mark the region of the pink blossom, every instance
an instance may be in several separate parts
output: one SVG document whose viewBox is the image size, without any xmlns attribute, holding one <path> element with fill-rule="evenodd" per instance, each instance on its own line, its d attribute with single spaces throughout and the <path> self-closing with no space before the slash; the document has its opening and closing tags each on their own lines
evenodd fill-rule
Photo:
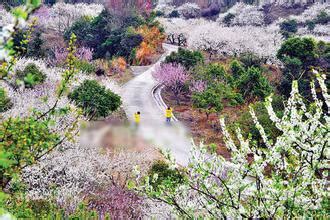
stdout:
<svg viewBox="0 0 330 220">
<path fill-rule="evenodd" d="M 76 54 L 77 57 L 81 60 L 87 61 L 91 61 L 93 57 L 93 49 L 85 47 L 80 47 L 82 48 L 78 48 Z"/>
<path fill-rule="evenodd" d="M 49 59 L 48 62 L 49 65 L 53 65 L 54 66 L 63 64 L 67 58 L 68 52 L 66 48 L 58 47 L 56 47 L 53 49 L 54 53 L 54 59 Z M 78 48 L 75 54 L 79 60 L 88 61 L 88 62 L 92 60 L 93 54 L 93 49 L 88 48 L 84 47 L 80 47 L 82 48 Z"/>
<path fill-rule="evenodd" d="M 190 77 L 188 73 L 186 72 L 184 67 L 180 65 L 166 64 L 162 64 L 156 68 L 156 70 L 153 74 L 153 75 L 157 81 L 163 84 L 167 87 L 171 89 L 174 94 L 176 98 L 177 102 L 179 102 L 179 95 L 183 92 L 184 86 L 184 84 L 188 81 Z"/>
<path fill-rule="evenodd" d="M 190 86 L 189 88 L 191 92 L 202 92 L 206 89 L 206 85 L 207 86 L 205 82 L 201 80 L 196 80 L 198 81 L 193 81 Z"/>
<path fill-rule="evenodd" d="M 49 7 L 48 7 L 44 5 L 40 7 L 33 15 L 39 19 L 44 20 L 44 19 L 48 19 L 50 16 L 50 11 Z"/>
</svg>

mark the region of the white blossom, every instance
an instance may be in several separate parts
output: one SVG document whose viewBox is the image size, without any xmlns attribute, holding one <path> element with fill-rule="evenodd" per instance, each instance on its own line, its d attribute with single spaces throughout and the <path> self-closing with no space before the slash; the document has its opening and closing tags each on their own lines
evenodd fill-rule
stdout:
<svg viewBox="0 0 330 220">
<path fill-rule="evenodd" d="M 223 22 L 224 19 L 229 13 L 234 15 L 234 16 L 230 24 L 233 25 L 245 26 L 248 25 L 259 26 L 264 25 L 264 17 L 265 19 L 264 13 L 261 7 L 242 3 L 237 3 L 232 7 L 225 13 L 219 15 L 218 22 L 224 23 Z"/>
</svg>

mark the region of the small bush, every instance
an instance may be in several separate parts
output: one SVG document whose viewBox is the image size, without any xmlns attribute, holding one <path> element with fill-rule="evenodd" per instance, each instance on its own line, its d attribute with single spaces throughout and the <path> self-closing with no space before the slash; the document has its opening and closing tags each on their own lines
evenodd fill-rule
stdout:
<svg viewBox="0 0 330 220">
<path fill-rule="evenodd" d="M 156 190 L 159 185 L 164 185 L 162 184 L 167 183 L 172 184 L 173 188 L 177 186 L 184 181 L 184 178 L 182 174 L 180 174 L 178 170 L 176 170 L 170 169 L 169 165 L 166 162 L 162 161 L 156 161 L 152 166 L 148 174 L 151 179 L 156 175 L 158 176 L 157 180 L 155 180 L 152 184 L 152 185 Z"/>
<path fill-rule="evenodd" d="M 103 86 L 99 85 L 98 81 L 92 80 L 86 80 L 70 94 L 69 97 L 77 106 L 83 109 L 84 115 L 90 117 L 91 119 L 95 117 L 105 117 L 110 115 L 111 113 L 119 108 L 121 104 L 121 100 L 120 96 L 116 95 L 112 91 L 108 90 Z"/>
<path fill-rule="evenodd" d="M 79 60 L 81 61 L 77 61 L 75 66 L 76 68 L 84 73 L 89 74 L 94 73 L 96 70 L 95 64 L 94 66 L 93 64 L 86 61 Z"/>
<path fill-rule="evenodd" d="M 17 85 L 18 85 L 22 82 L 24 82 L 25 87 L 30 88 L 32 88 L 37 85 L 43 83 L 46 77 L 46 75 L 40 71 L 38 67 L 33 63 L 30 63 L 25 67 L 23 71 L 17 71 L 17 73 L 16 73 L 18 78 Z"/>
<path fill-rule="evenodd" d="M 243 64 L 246 68 L 251 67 L 260 67 L 264 62 L 264 60 L 256 55 L 252 53 L 251 53 L 247 52 L 249 53 L 244 53 L 240 55 L 239 61 L 243 63 Z"/>
<path fill-rule="evenodd" d="M 13 104 L 12 103 L 10 99 L 7 95 L 5 90 L 2 88 L 0 88 L 0 113 L 4 112 L 11 108 Z"/>
<path fill-rule="evenodd" d="M 165 62 L 166 63 L 171 63 L 180 64 L 186 68 L 187 69 L 189 69 L 195 67 L 197 64 L 202 63 L 203 63 L 204 59 L 204 58 L 201 52 L 199 51 L 192 51 L 181 48 L 179 48 L 178 52 L 173 52 L 168 56 L 166 57 Z"/>
</svg>

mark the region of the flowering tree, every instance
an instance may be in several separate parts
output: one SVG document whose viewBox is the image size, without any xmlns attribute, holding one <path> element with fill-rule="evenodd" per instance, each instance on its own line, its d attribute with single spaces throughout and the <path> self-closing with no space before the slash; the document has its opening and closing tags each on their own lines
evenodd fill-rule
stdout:
<svg viewBox="0 0 330 220">
<path fill-rule="evenodd" d="M 163 64 L 157 67 L 156 71 L 153 74 L 157 81 L 163 84 L 167 87 L 170 88 L 174 95 L 177 102 L 178 104 L 179 102 L 179 95 L 183 92 L 184 86 L 184 85 L 187 81 L 189 78 L 189 76 L 184 67 L 180 65 L 175 65 L 170 63 L 168 64 Z"/>
<path fill-rule="evenodd" d="M 201 9 L 200 8 L 197 4 L 193 3 L 186 3 L 177 8 L 177 10 L 181 16 L 183 16 L 185 18 L 194 18 L 199 17 L 201 13 Z"/>
<path fill-rule="evenodd" d="M 237 3 L 232 7 L 225 13 L 219 15 L 219 17 L 218 21 L 222 23 L 227 15 L 229 14 L 233 15 L 233 16 L 230 22 L 230 25 L 235 25 L 244 26 L 248 25 L 255 26 L 259 26 L 264 25 L 264 14 L 261 7 L 250 5 L 243 3 Z"/>
<path fill-rule="evenodd" d="M 97 16 L 101 13 L 104 8 L 101 4 L 87 4 L 83 3 L 73 4 L 59 3 L 54 4 L 47 13 L 47 19 L 40 19 L 40 24 L 47 28 L 54 30 L 59 33 L 62 33 L 68 28 L 76 21 L 81 18 L 85 16 L 93 18 Z"/>
<path fill-rule="evenodd" d="M 256 218 L 308 216 L 326 215 L 326 203 L 329 196 L 327 174 L 326 170 L 329 162 L 329 112 L 323 112 L 322 107 L 323 103 L 317 96 L 313 81 L 311 85 L 314 102 L 307 107 L 298 91 L 298 83 L 294 81 L 291 94 L 284 111 L 283 117 L 279 118 L 275 113 L 271 104 L 272 98 L 268 97 L 265 104 L 270 118 L 282 133 L 276 140 L 270 140 L 266 135 L 263 127 L 259 122 L 253 109 L 250 110 L 254 123 L 259 131 L 266 147 L 262 148 L 256 145 L 254 141 L 249 139 L 244 139 L 240 129 L 236 131 L 238 142 L 233 140 L 227 129 L 223 118 L 220 120 L 226 145 L 231 152 L 231 160 L 227 161 L 221 156 L 214 153 L 208 153 L 205 146 L 195 147 L 192 153 L 189 165 L 184 171 L 177 168 L 171 156 L 167 156 L 172 163 L 172 167 L 186 176 L 185 182 L 177 187 L 169 181 L 164 181 L 154 189 L 151 183 L 157 179 L 157 174 L 153 178 L 139 179 L 141 185 L 136 188 L 151 197 L 165 202 L 173 206 L 180 214 L 190 217 L 199 217 L 220 218 L 241 216 L 245 218 L 252 217 Z M 325 78 L 318 75 L 318 80 L 326 106 L 329 110 L 330 100 L 325 83 Z"/>
</svg>

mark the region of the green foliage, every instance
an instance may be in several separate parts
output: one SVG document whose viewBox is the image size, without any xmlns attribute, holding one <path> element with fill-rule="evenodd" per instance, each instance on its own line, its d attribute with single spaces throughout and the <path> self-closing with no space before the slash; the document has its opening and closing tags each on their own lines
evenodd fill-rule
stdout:
<svg viewBox="0 0 330 220">
<path fill-rule="evenodd" d="M 245 53 L 244 53 L 239 57 L 239 61 L 243 63 L 245 67 L 245 68 L 252 67 L 261 67 L 261 65 L 266 61 L 254 54 L 249 52 Z"/>
<path fill-rule="evenodd" d="M 153 189 L 158 190 L 158 186 L 166 184 L 171 184 L 174 188 L 179 185 L 184 181 L 184 177 L 183 176 L 179 171 L 174 169 L 170 169 L 170 165 L 163 161 L 156 161 L 152 166 L 147 175 L 151 178 L 149 179 L 154 179 L 152 183 L 150 184 L 155 188 Z M 156 176 L 157 174 L 157 178 L 153 178 Z"/>
<path fill-rule="evenodd" d="M 18 170 L 27 165 L 33 164 L 41 155 L 46 152 L 57 144 L 59 140 L 59 136 L 51 132 L 49 128 L 50 121 L 37 121 L 34 117 L 24 118 L 25 119 L 17 118 L 10 118 L 3 121 L 0 125 L 0 150 L 7 155 L 8 160 L 12 161 L 12 163 L 8 165 L 0 165 L 0 183 L 2 187 L 6 186 L 9 180 L 16 174 Z"/>
<path fill-rule="evenodd" d="M 244 74 L 245 70 L 244 68 L 238 60 L 233 60 L 230 64 L 230 70 L 232 74 L 232 76 L 234 79 L 238 79 Z"/>
<path fill-rule="evenodd" d="M 284 66 L 284 71 L 283 69 L 284 76 L 282 80 L 281 84 L 279 88 L 280 92 L 284 95 L 289 96 L 289 92 L 291 87 L 292 80 L 298 80 L 300 92 L 307 98 L 309 98 L 307 94 L 309 94 L 309 84 L 310 80 L 315 76 L 309 70 L 316 67 L 327 71 L 329 67 L 330 56 L 326 56 L 330 54 L 330 44 L 321 41 L 317 42 L 312 38 L 302 37 L 304 38 L 295 37 L 287 40 L 283 43 L 277 53 L 277 57 L 283 62 Z"/>
<path fill-rule="evenodd" d="M 222 83 L 218 83 L 208 87 L 202 92 L 196 92 L 192 94 L 193 107 L 197 108 L 206 113 L 207 119 L 211 113 L 218 113 L 222 111 L 224 107 L 225 104 L 227 103 L 232 106 L 243 102 L 241 95 L 234 92 L 231 87 Z"/>
<path fill-rule="evenodd" d="M 224 18 L 223 22 L 228 26 L 232 23 L 231 22 L 235 17 L 235 15 L 231 13 L 228 13 Z"/>
<path fill-rule="evenodd" d="M 165 62 L 166 63 L 171 63 L 180 64 L 186 68 L 187 70 L 192 68 L 196 66 L 198 64 L 203 63 L 204 59 L 204 58 L 201 52 L 199 51 L 192 51 L 181 48 L 179 48 L 178 52 L 173 52 L 168 56 L 166 57 Z"/>
<path fill-rule="evenodd" d="M 305 67 L 314 63 L 317 57 L 317 44 L 315 40 L 311 38 L 303 37 L 304 38 L 296 37 L 295 38 L 291 38 L 285 41 L 281 46 L 277 53 L 277 57 L 282 61 L 283 61 L 285 57 L 297 58 L 298 59 L 302 62 Z"/>
<path fill-rule="evenodd" d="M 10 99 L 7 95 L 5 90 L 4 89 L 0 87 L 0 113 L 4 112 L 11 108 L 12 107 L 12 103 Z"/>
<path fill-rule="evenodd" d="M 121 98 L 109 90 L 108 90 L 103 86 L 99 85 L 97 81 L 93 80 L 86 80 L 70 94 L 69 97 L 77 106 L 83 109 L 85 115 L 92 118 L 97 117 L 105 117 L 109 115 L 120 107 L 121 103 Z"/>
<path fill-rule="evenodd" d="M 227 73 L 224 67 L 218 63 L 209 63 L 211 64 L 201 65 L 197 66 L 194 71 L 194 78 L 198 80 L 201 80 L 208 83 L 208 85 L 215 84 L 222 82 L 228 83 L 226 82 L 231 81 L 231 76 L 228 74 Z"/>
<path fill-rule="evenodd" d="M 94 58 L 106 58 L 110 59 L 116 56 L 124 56 L 128 61 L 133 60 L 132 55 L 134 53 L 134 49 L 140 45 L 143 40 L 142 36 L 133 32 L 132 29 L 148 23 L 144 18 L 134 13 L 130 13 L 124 16 L 109 12 L 108 10 L 103 10 L 100 15 L 91 20 L 90 18 L 84 17 L 73 24 L 70 28 L 66 30 L 64 35 L 65 39 L 69 39 L 70 35 L 74 32 L 77 37 L 78 44 L 94 49 Z"/>
<path fill-rule="evenodd" d="M 286 38 L 290 37 L 290 36 L 298 31 L 298 25 L 296 20 L 292 19 L 291 20 L 287 20 L 283 21 L 280 25 L 280 29 L 283 36 Z"/>
<path fill-rule="evenodd" d="M 238 87 L 240 91 L 244 98 L 256 98 L 254 97 L 264 98 L 269 95 L 272 91 L 272 88 L 268 80 L 263 76 L 261 70 L 258 68 L 252 67 L 247 69 L 243 76 L 239 79 L 238 83 Z"/>
<path fill-rule="evenodd" d="M 24 82 L 25 87 L 30 88 L 32 88 L 37 85 L 43 83 L 46 77 L 46 75 L 40 71 L 38 67 L 33 63 L 30 63 L 25 67 L 23 71 L 17 71 L 17 73 L 16 73 L 19 80 Z"/>
<path fill-rule="evenodd" d="M 249 110 L 243 110 L 240 115 L 235 122 L 230 124 L 229 129 L 233 135 L 237 127 L 241 128 L 244 134 L 251 135 L 251 138 L 256 141 L 259 146 L 264 146 L 262 138 L 257 128 L 254 123 Z M 259 121 L 264 128 L 267 135 L 271 140 L 275 140 L 281 133 L 276 127 L 274 123 L 270 119 L 266 108 L 263 102 L 259 101 L 250 105 L 255 111 Z M 284 99 L 280 96 L 274 96 L 272 105 L 278 117 L 283 117 L 284 103 L 283 105 Z"/>
<path fill-rule="evenodd" d="M 75 66 L 76 68 L 84 73 L 89 74 L 95 73 L 96 71 L 96 66 L 93 64 L 87 61 L 81 60 L 77 60 L 75 64 Z"/>
</svg>

